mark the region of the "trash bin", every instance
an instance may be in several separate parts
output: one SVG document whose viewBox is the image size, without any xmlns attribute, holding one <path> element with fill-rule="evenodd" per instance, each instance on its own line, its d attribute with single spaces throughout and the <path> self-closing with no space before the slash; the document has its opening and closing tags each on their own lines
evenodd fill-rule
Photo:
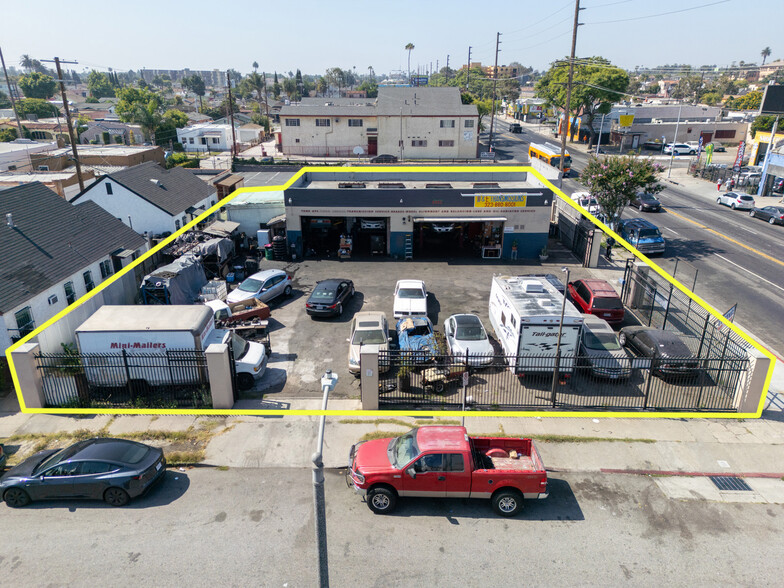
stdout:
<svg viewBox="0 0 784 588">
<path fill-rule="evenodd" d="M 271 244 L 269 244 L 265 246 L 264 250 L 265 252 L 265 256 L 267 260 L 273 260 L 274 258 L 274 254 L 273 249 Z"/>
</svg>

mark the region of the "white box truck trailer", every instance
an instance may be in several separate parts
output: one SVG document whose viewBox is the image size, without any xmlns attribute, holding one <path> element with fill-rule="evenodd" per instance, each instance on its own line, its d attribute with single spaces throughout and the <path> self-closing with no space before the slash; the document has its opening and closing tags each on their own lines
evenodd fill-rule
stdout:
<svg viewBox="0 0 784 588">
<path fill-rule="evenodd" d="M 563 295 L 545 279 L 525 276 L 495 276 L 492 282 L 489 305 L 489 317 L 497 338 L 509 358 L 510 369 L 518 375 L 535 372 L 554 372 Z M 561 340 L 561 359 L 559 363 L 559 372 L 570 375 L 573 370 L 575 357 L 578 351 L 583 318 L 579 311 L 567 299 L 565 308 Z"/>
<path fill-rule="evenodd" d="M 235 362 L 238 387 L 249 390 L 265 371 L 267 360 L 264 344 L 246 341 L 231 331 L 216 329 L 212 308 L 204 305 L 171 305 L 115 306 L 102 306 L 75 331 L 79 351 L 83 354 L 104 354 L 106 358 L 93 357 L 84 368 L 89 383 L 102 386 L 117 386 L 126 384 L 128 380 L 143 380 L 151 385 L 192 383 L 205 380 L 198 370 L 205 369 L 188 362 L 179 351 L 204 350 L 212 343 L 231 344 Z M 125 363 L 120 355 L 124 350 L 128 356 L 137 356 Z"/>
</svg>

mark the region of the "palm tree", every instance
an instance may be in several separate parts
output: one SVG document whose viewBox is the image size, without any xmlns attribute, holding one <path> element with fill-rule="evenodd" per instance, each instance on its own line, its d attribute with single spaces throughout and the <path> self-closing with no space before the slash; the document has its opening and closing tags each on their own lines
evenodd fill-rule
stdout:
<svg viewBox="0 0 784 588">
<path fill-rule="evenodd" d="M 368 66 L 368 76 L 371 81 L 374 81 L 374 73 L 373 68 L 372 66 Z"/>
<path fill-rule="evenodd" d="M 410 43 L 407 43 L 404 49 L 408 51 L 408 74 L 409 82 L 411 77 L 410 74 L 410 55 L 411 51 L 415 48 L 414 44 Z"/>
<path fill-rule="evenodd" d="M 771 51 L 770 47 L 766 47 L 761 51 L 760 55 L 762 56 L 762 64 L 764 67 L 766 59 L 771 55 L 772 51 Z"/>
<path fill-rule="evenodd" d="M 255 60 L 252 65 L 254 72 L 256 72 L 259 66 L 259 65 Z"/>
<path fill-rule="evenodd" d="M 32 71 L 34 62 L 33 58 L 28 54 L 23 54 L 20 59 L 20 65 L 29 72 Z"/>
</svg>

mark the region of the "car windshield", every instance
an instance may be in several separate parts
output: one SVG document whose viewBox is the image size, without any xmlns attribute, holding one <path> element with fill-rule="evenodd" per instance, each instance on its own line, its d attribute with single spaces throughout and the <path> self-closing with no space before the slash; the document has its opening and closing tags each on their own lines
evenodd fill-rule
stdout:
<svg viewBox="0 0 784 588">
<path fill-rule="evenodd" d="M 458 326 L 456 330 L 455 338 L 459 340 L 483 340 L 487 338 L 483 328 L 478 325 L 476 326 Z"/>
<path fill-rule="evenodd" d="M 330 300 L 334 299 L 335 295 L 335 289 L 322 289 L 316 290 L 311 294 L 311 299 L 316 300 Z"/>
<path fill-rule="evenodd" d="M 401 298 L 407 299 L 424 298 L 422 290 L 415 288 L 402 288 L 398 290 L 398 297 Z"/>
<path fill-rule="evenodd" d="M 249 278 L 241 283 L 238 289 L 245 292 L 258 292 L 262 285 L 262 282 L 253 278 Z"/>
<path fill-rule="evenodd" d="M 585 329 L 583 337 L 583 342 L 586 348 L 597 350 L 614 351 L 620 349 L 620 346 L 614 333 L 604 332 L 593 332 Z"/>
<path fill-rule="evenodd" d="M 655 201 L 656 199 L 652 194 L 644 193 L 639 196 L 641 200 L 651 201 Z"/>
<path fill-rule="evenodd" d="M 39 471 L 42 471 L 55 464 L 62 458 L 66 449 L 62 449 L 57 451 L 41 463 L 34 469 L 33 474 Z"/>
<path fill-rule="evenodd" d="M 234 357 L 235 361 L 241 360 L 247 353 L 249 349 L 249 343 L 232 331 L 232 350 Z"/>
<path fill-rule="evenodd" d="M 402 436 L 392 440 L 388 448 L 388 455 L 393 466 L 397 468 L 401 468 L 415 458 L 420 453 L 416 443 L 417 427 Z"/>
<path fill-rule="evenodd" d="M 622 309 L 623 307 L 620 299 L 611 297 L 595 297 L 593 303 L 593 308 L 596 309 L 606 310 L 615 309 Z"/>
<path fill-rule="evenodd" d="M 660 233 L 658 229 L 640 229 L 639 234 L 639 238 L 656 238 L 660 236 Z"/>
<path fill-rule="evenodd" d="M 352 339 L 352 345 L 379 345 L 385 343 L 387 340 L 382 329 L 375 329 L 371 330 L 356 330 Z"/>
</svg>

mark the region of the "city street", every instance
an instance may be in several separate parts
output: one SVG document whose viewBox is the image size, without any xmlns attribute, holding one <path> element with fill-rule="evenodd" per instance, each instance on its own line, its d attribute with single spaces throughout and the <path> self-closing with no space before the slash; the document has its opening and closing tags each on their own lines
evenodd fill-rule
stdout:
<svg viewBox="0 0 784 588">
<path fill-rule="evenodd" d="M 332 586 L 408 586 L 619 585 L 778 585 L 784 568 L 778 547 L 784 537 L 782 505 L 711 502 L 668 498 L 656 477 L 587 473 L 552 473 L 548 499 L 530 503 L 519 517 L 507 520 L 494 515 L 488 501 L 413 499 L 402 501 L 393 516 L 376 516 L 346 485 L 341 471 L 327 471 L 326 491 L 330 576 Z M 0 553 L 0 572 L 9 586 L 173 584 L 195 586 L 315 586 L 317 577 L 310 470 L 302 468 L 218 469 L 199 468 L 186 471 L 171 470 L 160 488 L 126 508 L 114 509 L 99 503 L 41 503 L 16 511 L 2 504 L 4 547 Z"/>
</svg>

